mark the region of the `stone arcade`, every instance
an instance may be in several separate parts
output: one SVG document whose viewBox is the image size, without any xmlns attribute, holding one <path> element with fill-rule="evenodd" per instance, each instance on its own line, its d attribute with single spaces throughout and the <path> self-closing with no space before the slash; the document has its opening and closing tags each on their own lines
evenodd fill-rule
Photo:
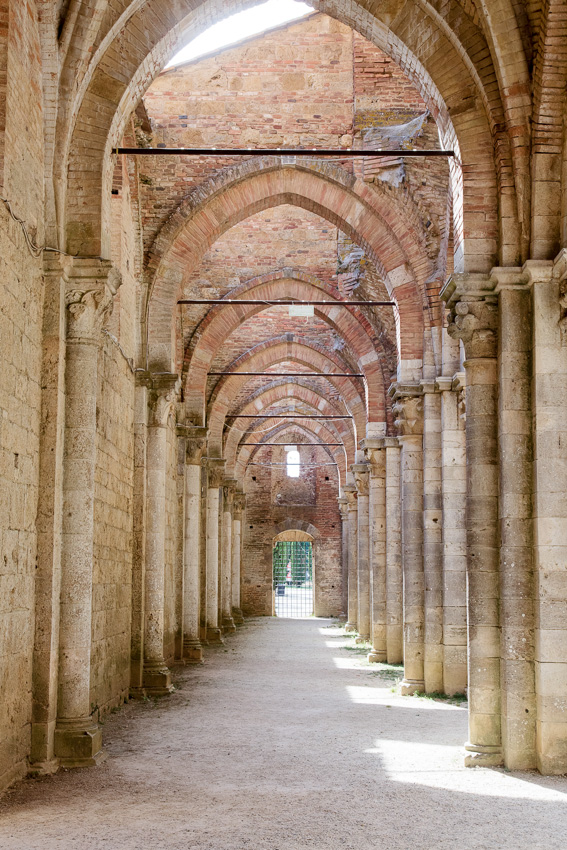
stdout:
<svg viewBox="0 0 567 850">
<path fill-rule="evenodd" d="M 163 70 L 174 51 L 217 20 L 255 4 L 254 0 L 0 0 L 0 346 L 0 789 L 28 774 L 96 764 L 105 757 L 101 718 L 128 699 L 171 693 L 173 663 L 201 664 L 210 645 L 227 642 L 245 617 L 273 614 L 272 549 L 278 534 L 314 541 L 314 615 L 345 618 L 348 630 L 370 644 L 369 661 L 404 663 L 403 693 L 469 694 L 469 737 L 462 755 L 468 764 L 567 773 L 567 258 L 565 114 L 567 6 L 562 2 L 309 0 L 316 14 L 193 61 Z M 298 446 L 302 474 L 287 477 L 285 446 Z M 311 318 L 290 315 L 291 300 L 319 302 Z M 163 148 L 216 148 L 213 155 L 172 155 Z M 453 151 L 453 156 L 405 157 L 408 150 Z M 159 152 L 144 156 L 115 154 L 119 146 Z M 278 148 L 314 149 L 308 157 L 281 153 Z M 387 158 L 369 155 L 379 148 L 394 150 Z"/>
</svg>

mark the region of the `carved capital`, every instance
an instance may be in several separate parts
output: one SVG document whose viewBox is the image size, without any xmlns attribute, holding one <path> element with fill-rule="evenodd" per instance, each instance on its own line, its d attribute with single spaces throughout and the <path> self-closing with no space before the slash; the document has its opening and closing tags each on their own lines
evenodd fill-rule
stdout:
<svg viewBox="0 0 567 850">
<path fill-rule="evenodd" d="M 229 510 L 233 507 L 235 493 L 238 483 L 236 479 L 228 479 L 224 478 L 222 484 L 223 488 L 224 508 L 225 511 Z"/>
<path fill-rule="evenodd" d="M 395 401 L 392 408 L 395 418 L 395 425 L 401 436 L 416 435 L 421 435 L 423 432 L 423 402 L 421 396 L 409 395 L 398 397 Z"/>
<path fill-rule="evenodd" d="M 207 444 L 208 432 L 206 428 L 189 426 L 184 426 L 184 434 L 186 442 L 186 463 L 189 465 L 199 465 Z"/>
<path fill-rule="evenodd" d="M 207 460 L 208 484 L 209 489 L 216 489 L 222 486 L 224 477 L 225 459 L 212 459 Z"/>
<path fill-rule="evenodd" d="M 369 464 L 365 463 L 358 463 L 352 465 L 351 469 L 355 479 L 358 496 L 368 496 L 369 492 Z"/>
<path fill-rule="evenodd" d="M 348 503 L 348 510 L 353 511 L 357 510 L 357 489 L 355 485 L 346 485 L 343 489 L 343 491 Z"/>
<path fill-rule="evenodd" d="M 449 312 L 447 333 L 454 339 L 460 339 L 463 343 L 467 359 L 487 358 L 495 358 L 497 353 L 498 306 L 495 300 L 486 298 L 481 300 L 464 300 L 456 302 Z"/>
<path fill-rule="evenodd" d="M 177 374 L 172 373 L 151 376 L 151 384 L 148 396 L 149 412 L 150 412 L 149 423 L 150 427 L 161 427 L 165 426 L 170 415 L 175 412 L 175 405 L 177 396 L 180 386 L 180 382 Z"/>
<path fill-rule="evenodd" d="M 338 498 L 339 508 L 341 519 L 344 523 L 348 518 L 348 501 L 346 497 L 347 496 L 343 496 Z"/>
<path fill-rule="evenodd" d="M 370 477 L 382 477 L 385 473 L 385 451 L 384 438 L 379 439 L 367 439 L 363 441 L 363 448 L 369 465 Z"/>
<path fill-rule="evenodd" d="M 241 519 L 242 514 L 245 509 L 246 503 L 246 495 L 241 491 L 236 491 L 234 495 L 234 501 L 233 506 L 234 514 L 234 518 Z"/>
<path fill-rule="evenodd" d="M 98 344 L 102 328 L 112 312 L 114 298 L 122 282 L 121 274 L 109 261 L 97 260 L 74 260 L 65 273 L 65 294 L 67 321 L 67 341 L 72 342 L 88 342 Z"/>
</svg>

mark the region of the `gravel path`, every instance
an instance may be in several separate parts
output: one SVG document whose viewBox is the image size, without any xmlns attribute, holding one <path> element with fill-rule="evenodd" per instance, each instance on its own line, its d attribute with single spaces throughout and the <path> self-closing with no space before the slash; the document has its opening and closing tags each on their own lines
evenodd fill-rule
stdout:
<svg viewBox="0 0 567 850">
<path fill-rule="evenodd" d="M 533 773 L 510 774 L 502 770 L 464 769 L 461 745 L 466 737 L 466 711 L 463 707 L 392 693 L 393 670 L 378 674 L 353 648 L 353 640 L 324 620 L 293 621 L 262 619 L 249 621 L 223 648 L 208 649 L 205 667 L 177 669 L 178 690 L 170 699 L 130 704 L 107 720 L 104 731 L 109 760 L 97 769 L 60 772 L 57 776 L 25 781 L 7 793 L 0 803 L 0 850 L 242 850 L 387 850 L 553 850 L 567 846 L 567 777 L 545 778 Z"/>
</svg>

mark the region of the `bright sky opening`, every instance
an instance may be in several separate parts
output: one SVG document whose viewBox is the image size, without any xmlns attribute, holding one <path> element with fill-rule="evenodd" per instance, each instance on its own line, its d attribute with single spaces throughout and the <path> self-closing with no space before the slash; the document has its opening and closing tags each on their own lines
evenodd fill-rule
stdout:
<svg viewBox="0 0 567 850">
<path fill-rule="evenodd" d="M 291 21 L 299 19 L 315 11 L 305 3 L 294 0 L 267 0 L 269 1 L 234 15 L 217 23 L 198 36 L 176 54 L 168 64 L 166 68 L 185 63 L 212 52 Z"/>
</svg>

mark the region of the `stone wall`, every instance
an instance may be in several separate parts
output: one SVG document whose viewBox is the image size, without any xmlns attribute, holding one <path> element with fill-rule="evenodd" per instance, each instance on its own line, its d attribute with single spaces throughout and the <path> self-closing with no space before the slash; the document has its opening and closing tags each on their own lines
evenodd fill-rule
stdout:
<svg viewBox="0 0 567 850">
<path fill-rule="evenodd" d="M 0 204 L 0 471 L 0 695 L 0 789 L 24 773 L 30 748 L 32 668 L 37 540 L 37 516 L 41 388 L 43 281 L 41 260 L 31 256 L 19 225 L 11 219 L 4 205 Z M 1 4 L 0 67 L 0 99 L 3 103 L 0 119 L 0 162 L 3 154 L 2 195 L 9 198 L 15 213 L 29 223 L 30 235 L 43 240 L 43 166 L 41 92 L 37 22 L 33 5 L 11 2 L 9 18 L 6 3 Z"/>
<path fill-rule="evenodd" d="M 102 713 L 123 701 L 128 695 L 130 674 L 131 595 L 132 587 L 134 448 L 133 412 L 134 408 L 134 377 L 129 365 L 113 340 L 104 334 L 99 359 L 99 379 L 97 409 L 97 457 L 95 475 L 93 602 L 91 673 L 91 705 Z"/>
</svg>

